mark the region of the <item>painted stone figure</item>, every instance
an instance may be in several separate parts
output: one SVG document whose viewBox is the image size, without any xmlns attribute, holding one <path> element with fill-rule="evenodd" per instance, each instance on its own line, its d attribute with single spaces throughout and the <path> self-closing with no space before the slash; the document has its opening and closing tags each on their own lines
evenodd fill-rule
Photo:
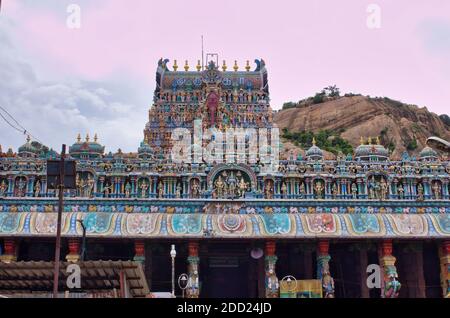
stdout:
<svg viewBox="0 0 450 318">
<path fill-rule="evenodd" d="M 419 201 L 423 201 L 424 197 L 424 191 L 423 187 L 421 183 L 420 182 L 417 186 L 417 200 Z"/>
<path fill-rule="evenodd" d="M 439 183 L 437 182 L 436 181 L 433 185 L 434 200 L 435 199 L 437 200 L 440 199 L 441 189 L 441 187 Z"/>
<path fill-rule="evenodd" d="M 38 179 L 37 181 L 34 188 L 34 195 L 35 197 L 39 197 L 40 196 L 41 186 L 40 182 Z"/>
<path fill-rule="evenodd" d="M 400 183 L 398 186 L 397 190 L 399 199 L 403 199 L 404 197 L 404 188 L 402 184 Z"/>
<path fill-rule="evenodd" d="M 181 185 L 178 183 L 176 187 L 176 198 L 181 198 Z"/>
<path fill-rule="evenodd" d="M 379 198 L 382 200 L 385 200 L 387 198 L 388 192 L 388 185 L 384 178 L 382 176 L 380 184 L 380 194 Z"/>
<path fill-rule="evenodd" d="M 158 184 L 158 196 L 159 198 L 163 198 L 164 196 L 164 186 L 161 180 Z"/>
<path fill-rule="evenodd" d="M 222 176 L 219 175 L 219 176 L 215 182 L 215 193 L 217 198 L 223 198 L 224 194 L 225 183 L 223 181 Z"/>
<path fill-rule="evenodd" d="M 128 198 L 130 197 L 131 190 L 131 186 L 129 182 L 127 182 L 125 186 L 125 197 Z"/>
<path fill-rule="evenodd" d="M 6 180 L 2 180 L 1 184 L 0 185 L 0 196 L 4 196 L 6 194 L 8 187 L 5 181 Z"/>
<path fill-rule="evenodd" d="M 351 188 L 352 198 L 355 199 L 357 198 L 358 191 L 356 183 L 352 183 Z"/>
<path fill-rule="evenodd" d="M 315 184 L 314 188 L 316 193 L 316 198 L 321 199 L 323 198 L 323 194 L 324 188 L 323 183 L 321 181 L 317 181 Z"/>
<path fill-rule="evenodd" d="M 147 195 L 148 184 L 145 179 L 144 179 L 141 184 L 140 186 L 141 192 L 141 198 L 145 198 L 147 196 L 146 193 Z"/>
<path fill-rule="evenodd" d="M 210 127 L 214 127 L 216 123 L 216 114 L 218 110 L 219 102 L 219 97 L 216 92 L 211 92 L 208 96 L 207 98 L 206 105 L 208 112 L 209 121 Z"/>
</svg>

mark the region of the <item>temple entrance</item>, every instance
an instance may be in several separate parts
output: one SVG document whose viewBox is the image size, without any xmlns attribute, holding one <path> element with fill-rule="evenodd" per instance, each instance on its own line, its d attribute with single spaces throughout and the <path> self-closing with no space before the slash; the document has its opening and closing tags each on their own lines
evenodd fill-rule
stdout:
<svg viewBox="0 0 450 318">
<path fill-rule="evenodd" d="M 235 245 L 229 246 L 217 245 L 210 246 L 208 255 L 201 257 L 202 260 L 200 272 L 202 273 L 202 285 L 200 297 L 213 298 L 247 298 L 252 296 L 252 290 L 257 288 L 257 281 L 252 278 L 252 269 L 256 269 L 245 246 L 239 244 L 239 248 Z"/>
</svg>

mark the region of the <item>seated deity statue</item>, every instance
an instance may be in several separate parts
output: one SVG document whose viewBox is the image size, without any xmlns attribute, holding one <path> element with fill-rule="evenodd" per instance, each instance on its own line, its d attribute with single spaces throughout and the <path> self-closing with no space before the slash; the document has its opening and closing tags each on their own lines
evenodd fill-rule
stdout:
<svg viewBox="0 0 450 318">
<path fill-rule="evenodd" d="M 316 192 L 316 198 L 320 199 L 323 198 L 323 193 L 324 187 L 322 183 L 323 182 L 318 181 L 318 183 L 317 181 L 314 188 Z"/>
</svg>

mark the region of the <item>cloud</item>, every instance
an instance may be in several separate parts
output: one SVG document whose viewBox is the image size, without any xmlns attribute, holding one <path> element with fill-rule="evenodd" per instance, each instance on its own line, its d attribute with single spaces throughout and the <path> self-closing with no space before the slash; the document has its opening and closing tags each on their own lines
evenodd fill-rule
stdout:
<svg viewBox="0 0 450 318">
<path fill-rule="evenodd" d="M 0 26 L 0 105 L 5 108 L 28 130 L 36 137 L 49 146 L 59 150 L 63 142 L 69 146 L 74 142 L 78 133 L 93 135 L 98 132 L 100 142 L 106 146 L 108 150 L 116 151 L 119 147 L 124 151 L 136 151 L 139 141 L 143 138 L 142 133 L 146 120 L 147 108 L 134 97 L 132 92 L 122 88 L 117 88 L 113 83 L 105 82 L 100 83 L 80 80 L 61 80 L 45 81 L 40 79 L 32 62 L 21 57 L 20 53 L 9 36 L 9 26 L 1 21 Z M 4 150 L 11 146 L 16 151 L 19 146 L 24 143 L 25 137 L 13 129 L 0 119 L 0 142 Z"/>
<path fill-rule="evenodd" d="M 419 25 L 419 31 L 422 37 L 423 42 L 426 48 L 432 52 L 439 54 L 445 54 L 447 59 L 450 52 L 450 23 L 448 20 L 432 19 L 428 19 Z"/>
</svg>

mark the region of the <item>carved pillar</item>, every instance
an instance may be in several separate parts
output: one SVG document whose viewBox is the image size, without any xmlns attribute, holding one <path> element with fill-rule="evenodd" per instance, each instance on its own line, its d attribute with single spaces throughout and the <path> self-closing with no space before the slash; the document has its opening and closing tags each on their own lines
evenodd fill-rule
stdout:
<svg viewBox="0 0 450 318">
<path fill-rule="evenodd" d="M 99 179 L 100 184 L 99 187 L 99 191 L 97 192 L 97 196 L 99 197 L 103 197 L 104 195 L 104 186 L 105 178 L 104 176 L 100 176 Z"/>
<path fill-rule="evenodd" d="M 331 258 L 329 254 L 329 240 L 322 240 L 318 242 L 317 257 L 317 279 L 320 279 L 322 281 L 323 295 L 324 298 L 334 298 L 334 280 L 331 275 L 329 267 L 329 262 Z"/>
<path fill-rule="evenodd" d="M 66 255 L 66 260 L 69 262 L 73 262 L 75 263 L 79 261 L 81 256 L 80 249 L 80 240 L 77 238 L 69 238 L 68 242 L 69 254 Z"/>
<path fill-rule="evenodd" d="M 440 255 L 441 277 L 441 283 L 443 295 L 444 298 L 450 298 L 450 241 L 444 241 L 441 246 L 440 251 Z"/>
<path fill-rule="evenodd" d="M 27 185 L 26 192 L 25 196 L 30 197 L 32 197 L 34 194 L 34 184 L 35 176 L 29 176 L 27 181 Z"/>
<path fill-rule="evenodd" d="M 145 244 L 143 240 L 135 240 L 134 242 L 134 246 L 135 254 L 133 258 L 134 261 L 138 261 L 142 263 L 146 262 L 145 261 Z"/>
<path fill-rule="evenodd" d="M 14 177 L 11 175 L 9 175 L 8 178 L 8 191 L 7 196 L 8 196 L 12 197 L 14 193 Z"/>
<path fill-rule="evenodd" d="M 5 238 L 4 241 L 4 246 L 3 253 L 0 257 L 0 261 L 6 263 L 14 262 L 17 261 L 17 247 L 16 240 L 11 238 Z"/>
<path fill-rule="evenodd" d="M 380 263 L 381 271 L 383 276 L 381 280 L 381 298 L 397 298 L 401 287 L 400 281 L 399 283 L 398 278 L 397 270 L 395 266 L 396 258 L 392 255 L 392 251 L 393 247 L 392 240 L 384 240 L 381 245 L 379 251 Z"/>
<path fill-rule="evenodd" d="M 276 267 L 277 257 L 275 254 L 276 249 L 276 245 L 275 241 L 267 241 L 265 248 L 265 294 L 266 298 L 279 298 L 279 282 L 276 273 L 275 269 Z"/>
<path fill-rule="evenodd" d="M 186 291 L 186 298 L 198 298 L 200 293 L 199 274 L 199 257 L 198 255 L 199 243 L 195 241 L 188 242 L 188 249 L 189 255 L 187 259 L 188 263 L 188 281 Z"/>
</svg>

